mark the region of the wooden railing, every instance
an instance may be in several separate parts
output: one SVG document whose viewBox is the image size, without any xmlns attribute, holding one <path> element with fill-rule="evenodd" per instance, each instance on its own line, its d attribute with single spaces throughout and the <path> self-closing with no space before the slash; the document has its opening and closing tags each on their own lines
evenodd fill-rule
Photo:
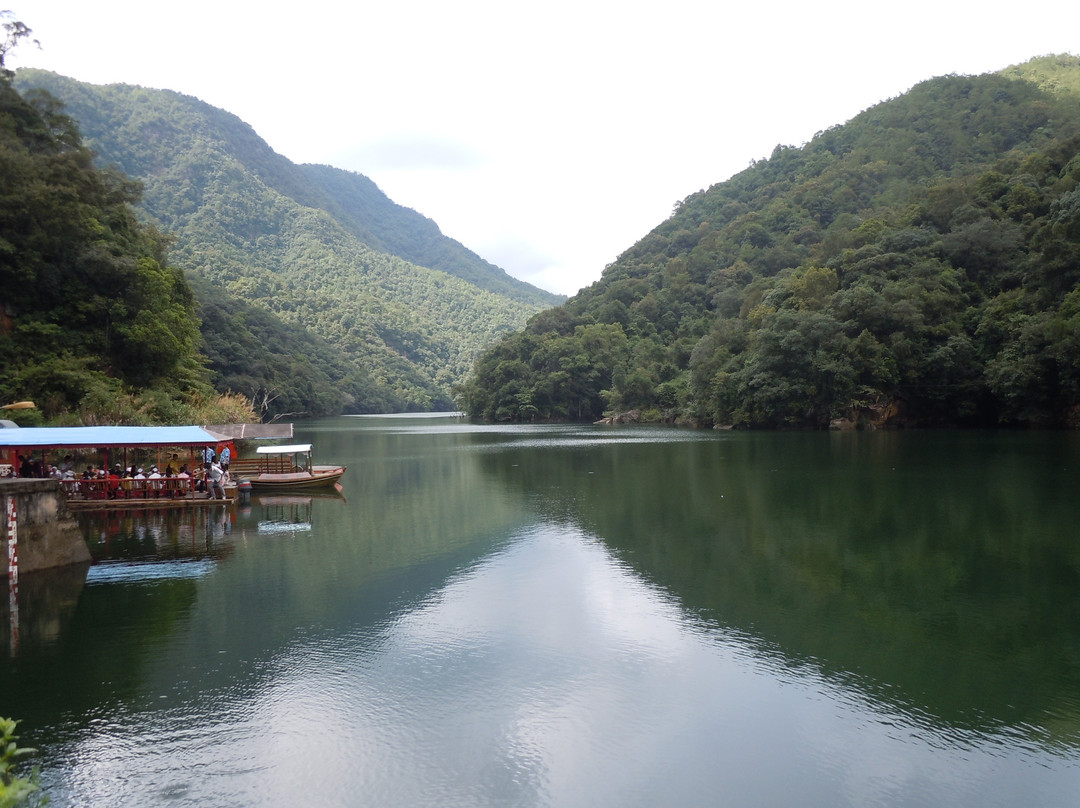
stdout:
<svg viewBox="0 0 1080 808">
<path fill-rule="evenodd" d="M 242 477 L 253 477 L 264 471 L 276 473 L 283 473 L 303 471 L 303 469 L 287 460 L 283 462 L 276 459 L 268 460 L 255 458 L 232 459 L 229 469 L 230 476 L 234 481 Z"/>
<path fill-rule="evenodd" d="M 112 478 L 82 479 L 69 479 L 61 480 L 61 486 L 69 498 L 92 499 L 121 499 L 182 498 L 190 496 L 194 491 L 195 480 L 191 478 L 172 477 L 150 479 Z"/>
<path fill-rule="evenodd" d="M 246 476 L 254 476 L 258 474 L 260 470 L 260 460 L 256 458 L 246 458 L 242 459 L 235 459 L 230 462 L 229 471 L 230 475 L 234 480 Z"/>
</svg>

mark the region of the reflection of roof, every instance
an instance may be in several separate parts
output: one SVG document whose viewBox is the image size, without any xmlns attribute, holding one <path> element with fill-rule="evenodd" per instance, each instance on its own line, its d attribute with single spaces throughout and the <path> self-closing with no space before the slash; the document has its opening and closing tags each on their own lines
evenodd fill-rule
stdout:
<svg viewBox="0 0 1080 808">
<path fill-rule="evenodd" d="M 255 450 L 257 454 L 291 454 L 301 452 L 310 452 L 312 449 L 312 444 L 303 444 L 301 445 L 289 445 L 277 446 L 259 447 Z"/>
<path fill-rule="evenodd" d="M 7 429 L 0 431 L 0 448 L 75 448 L 132 447 L 210 445 L 218 442 L 214 435 L 198 426 L 169 426 L 159 427 L 137 426 L 97 426 L 93 427 L 63 427 Z"/>
<path fill-rule="evenodd" d="M 291 533 L 312 530 L 312 524 L 308 522 L 272 521 L 260 521 L 257 525 L 257 532 L 274 534 L 277 533 Z"/>
</svg>

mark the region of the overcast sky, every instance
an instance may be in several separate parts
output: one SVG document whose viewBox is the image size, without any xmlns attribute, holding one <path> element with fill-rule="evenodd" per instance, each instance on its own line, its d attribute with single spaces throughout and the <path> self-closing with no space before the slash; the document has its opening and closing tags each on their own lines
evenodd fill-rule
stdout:
<svg viewBox="0 0 1080 808">
<path fill-rule="evenodd" d="M 570 294 L 598 279 L 604 267 L 669 215 L 675 203 L 769 155 L 776 144 L 802 145 L 817 133 L 934 76 L 994 71 L 1048 53 L 1080 53 L 1080 1 L 1068 0 L 1003 5 L 945 0 L 729 3 L 692 0 L 522 3 L 424 0 L 264 2 L 133 3 L 129 0 L 9 0 L 7 6 L 32 30 L 42 49 L 25 44 L 8 59 L 9 67 L 35 66 L 95 84 L 120 82 L 187 93 L 240 116 L 278 152 L 296 162 L 324 163 L 368 175 L 395 201 L 434 219 L 443 231 L 510 273 L 549 291 Z"/>
</svg>

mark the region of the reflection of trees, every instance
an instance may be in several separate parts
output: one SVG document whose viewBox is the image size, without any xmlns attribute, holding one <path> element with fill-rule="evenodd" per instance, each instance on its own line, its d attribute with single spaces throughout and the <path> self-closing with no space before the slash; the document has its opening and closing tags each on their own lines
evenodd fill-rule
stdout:
<svg viewBox="0 0 1080 808">
<path fill-rule="evenodd" d="M 258 534 L 262 507 L 236 513 L 235 525 L 224 507 L 111 513 L 104 517 L 79 514 L 84 535 L 97 559 L 120 560 L 211 558 L 228 560 L 215 566 L 212 576 L 90 586 L 80 591 L 57 642 L 21 658 L 18 665 L 0 665 L 0 692 L 20 693 L 20 715 L 32 726 L 62 726 L 76 734 L 78 724 L 119 703 L 137 705 L 143 691 L 182 693 L 193 699 L 214 688 L 259 687 L 273 667 L 266 664 L 316 625 L 328 631 L 354 632 L 379 623 L 405 604 L 422 600 L 456 570 L 473 562 L 528 517 L 525 510 L 484 474 L 466 441 L 432 457 L 430 437 L 340 431 L 335 437 L 333 460 L 349 464 L 345 500 L 313 499 L 310 515 L 313 529 L 297 537 Z"/>
<path fill-rule="evenodd" d="M 394 431 L 381 422 L 382 429 L 340 429 L 341 421 L 332 421 L 335 427 L 332 458 L 350 466 L 343 482 L 348 501 L 341 503 L 316 502 L 313 519 L 317 529 L 341 538 L 334 550 L 339 566 L 364 579 L 409 567 L 422 560 L 446 555 L 471 554 L 478 540 L 485 550 L 491 537 L 501 535 L 527 517 L 518 502 L 502 496 L 501 489 L 485 475 L 476 458 L 485 437 L 472 434 L 441 435 L 436 439 L 422 431 Z"/>
<path fill-rule="evenodd" d="M 9 581 L 0 582 L 0 652 L 9 653 L 13 657 L 47 647 L 57 642 L 67 629 L 86 578 L 88 564 L 73 564 L 60 567 L 20 574 L 13 597 Z M 14 635 L 17 627 L 17 639 Z"/>
<path fill-rule="evenodd" d="M 570 514 L 584 529 L 594 532 L 643 574 L 674 592 L 688 610 L 756 637 L 794 662 L 811 661 L 827 673 L 855 680 L 874 695 L 959 726 L 1044 725 L 1055 715 L 1055 731 L 1076 736 L 1080 729 L 1074 706 L 1080 701 L 1075 675 L 1080 637 L 1080 555 L 1074 540 L 1075 508 L 1066 488 L 1077 480 L 1060 475 L 1076 452 L 1057 435 L 887 434 L 739 434 L 693 442 L 604 444 L 570 453 L 553 448 L 485 455 L 487 470 L 542 501 L 544 510 Z"/>
<path fill-rule="evenodd" d="M 147 583 L 112 583 L 106 586 L 85 586 L 86 566 L 49 569 L 23 577 L 19 589 L 20 645 L 17 666 L 0 666 L 0 692 L 19 693 L 20 715 L 35 724 L 52 724 L 58 714 L 86 716 L 136 695 L 143 685 L 147 666 L 152 665 L 161 646 L 187 619 L 196 601 L 198 582 L 187 578 L 163 578 Z M 226 539 L 230 528 L 227 508 L 220 506 L 204 508 L 79 512 L 76 517 L 96 562 L 189 560 L 199 558 L 224 559 L 233 553 L 233 546 Z M 26 675 L 29 671 L 48 672 L 44 675 Z"/>
<path fill-rule="evenodd" d="M 153 585 L 127 584 L 104 586 L 81 586 L 87 570 L 79 568 L 78 587 L 68 580 L 73 568 L 42 571 L 27 577 L 27 583 L 53 592 L 55 602 L 47 605 L 20 585 L 20 616 L 23 626 L 34 626 L 53 619 L 47 633 L 37 629 L 33 643 L 24 635 L 16 664 L 0 666 L 0 692 L 17 695 L 19 715 L 33 726 L 69 726 L 71 716 L 97 717 L 140 692 L 146 667 L 151 664 L 162 642 L 187 615 L 196 598 L 196 582 L 189 579 L 160 580 Z"/>
<path fill-rule="evenodd" d="M 331 422 L 334 444 L 323 455 L 348 465 L 344 499 L 312 499 L 310 511 L 311 531 L 260 532 L 260 522 L 274 518 L 276 506 L 264 507 L 262 495 L 256 495 L 249 511 L 239 513 L 229 538 L 237 552 L 198 587 L 198 607 L 191 615 L 184 640 L 162 653 L 177 666 L 205 658 L 207 670 L 200 674 L 198 688 L 231 686 L 238 681 L 257 688 L 269 669 L 258 661 L 272 659 L 312 631 L 349 634 L 365 631 L 438 589 L 454 571 L 473 563 L 530 517 L 526 509 L 481 470 L 469 438 L 433 440 L 430 434 L 398 434 L 389 429 L 343 429 L 340 418 Z M 173 667 L 165 663 L 158 668 L 162 688 L 173 686 Z M 314 422 L 297 439 L 321 444 Z"/>
</svg>

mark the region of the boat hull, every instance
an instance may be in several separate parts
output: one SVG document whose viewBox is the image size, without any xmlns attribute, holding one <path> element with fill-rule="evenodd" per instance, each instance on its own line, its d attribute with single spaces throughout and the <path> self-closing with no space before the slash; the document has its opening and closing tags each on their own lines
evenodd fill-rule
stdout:
<svg viewBox="0 0 1080 808">
<path fill-rule="evenodd" d="M 304 471 L 285 473 L 263 473 L 250 475 L 246 477 L 250 482 L 253 490 L 282 489 L 322 489 L 334 486 L 345 472 L 346 467 L 333 467 L 324 469 L 316 468 L 311 473 Z"/>
</svg>

